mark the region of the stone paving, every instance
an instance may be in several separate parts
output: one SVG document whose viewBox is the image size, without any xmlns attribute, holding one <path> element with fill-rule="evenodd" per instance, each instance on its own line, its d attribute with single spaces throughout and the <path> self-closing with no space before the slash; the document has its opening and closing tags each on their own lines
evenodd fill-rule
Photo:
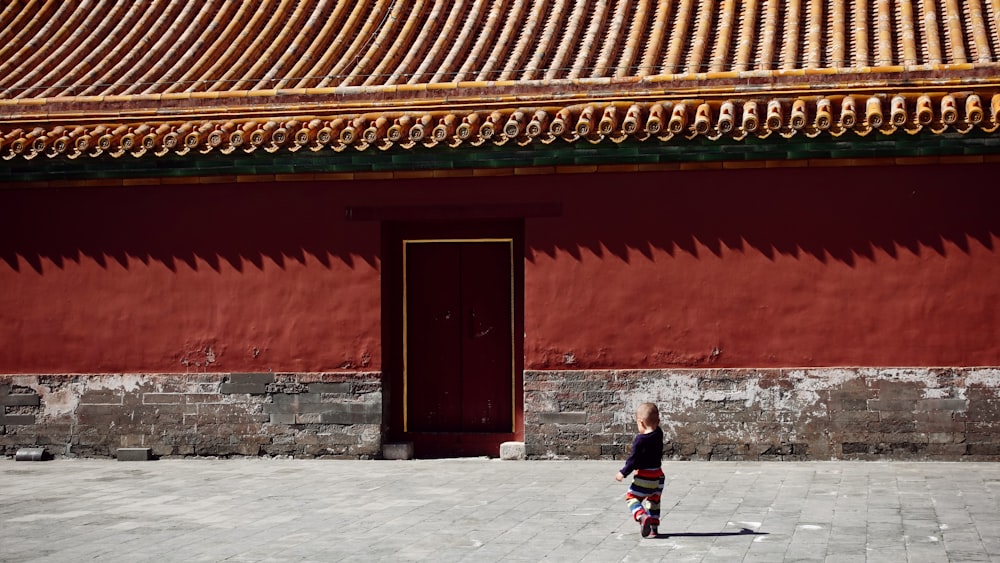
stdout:
<svg viewBox="0 0 1000 563">
<path fill-rule="evenodd" d="M 668 462 L 663 521 L 658 538 L 642 539 L 637 525 L 629 521 L 623 499 L 626 485 L 612 478 L 620 463 L 605 461 L 504 461 L 484 459 L 393 461 L 338 461 L 271 459 L 175 459 L 141 462 L 64 459 L 39 462 L 0 460 L 0 562 L 141 561 L 321 562 L 346 561 L 511 561 L 889 562 L 1000 561 L 1000 463 L 858 462 Z"/>
</svg>

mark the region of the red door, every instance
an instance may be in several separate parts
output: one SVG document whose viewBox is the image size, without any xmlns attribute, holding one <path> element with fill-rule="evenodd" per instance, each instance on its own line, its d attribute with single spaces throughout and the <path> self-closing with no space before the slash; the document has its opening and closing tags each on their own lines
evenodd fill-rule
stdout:
<svg viewBox="0 0 1000 563">
<path fill-rule="evenodd" d="M 500 442 L 515 438 L 517 418 L 515 411 L 517 382 L 514 353 L 514 245 L 511 239 L 417 239 L 403 241 L 404 339 L 403 360 L 404 430 L 414 442 L 417 456 L 462 455 L 497 455 Z"/>
</svg>

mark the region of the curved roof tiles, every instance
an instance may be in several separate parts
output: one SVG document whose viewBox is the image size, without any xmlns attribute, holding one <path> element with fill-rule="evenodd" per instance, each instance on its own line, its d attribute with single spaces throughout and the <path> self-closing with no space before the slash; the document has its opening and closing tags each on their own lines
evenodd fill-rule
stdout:
<svg viewBox="0 0 1000 563">
<path fill-rule="evenodd" d="M 1000 0 L 376 0 L 361 2 L 330 0 L 168 0 L 140 3 L 125 0 L 25 0 L 0 7 L 0 157 L 144 152 L 310 146 L 388 147 L 395 144 L 485 142 L 622 138 L 818 134 L 843 132 L 996 129 L 1000 104 Z"/>
<path fill-rule="evenodd" d="M 0 14 L 0 90 L 3 98 L 22 99 L 70 96 L 100 96 L 473 82 L 590 79 L 818 69 L 862 70 L 883 67 L 927 67 L 978 64 L 993 67 L 998 60 L 999 0 L 744 0 L 470 0 L 382 0 L 351 2 L 329 0 L 167 1 L 137 4 L 129 0 L 8 2 Z"/>
</svg>

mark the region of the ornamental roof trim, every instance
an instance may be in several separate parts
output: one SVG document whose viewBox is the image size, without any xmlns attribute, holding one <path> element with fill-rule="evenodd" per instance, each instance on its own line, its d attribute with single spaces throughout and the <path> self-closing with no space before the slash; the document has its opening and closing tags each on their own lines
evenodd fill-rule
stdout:
<svg viewBox="0 0 1000 563">
<path fill-rule="evenodd" d="M 15 158 L 100 156 L 105 153 L 113 157 L 176 154 L 265 150 L 269 152 L 309 150 L 382 149 L 463 145 L 552 143 L 557 140 L 619 143 L 628 139 L 665 141 L 702 137 L 713 140 L 725 137 L 733 139 L 830 135 L 838 137 L 852 131 L 856 135 L 932 132 L 939 135 L 949 131 L 965 134 L 975 130 L 992 133 L 1000 127 L 1000 93 L 987 100 L 972 92 L 889 96 L 884 94 L 854 96 L 708 100 L 688 99 L 636 102 L 587 103 L 564 106 L 503 108 L 483 111 L 384 112 L 345 114 L 336 117 L 302 116 L 287 118 L 232 118 L 165 121 L 146 119 L 133 123 L 17 128 L 0 135 L 0 154 L 5 161 Z"/>
<path fill-rule="evenodd" d="M 0 154 L 4 159 L 108 154 L 112 156 L 242 150 L 357 149 L 490 143 L 654 139 L 730 138 L 857 133 L 995 131 L 1000 110 L 1000 0 L 374 0 L 368 3 L 339 0 L 164 0 L 160 2 L 32 0 L 7 3 L 0 11 Z"/>
</svg>

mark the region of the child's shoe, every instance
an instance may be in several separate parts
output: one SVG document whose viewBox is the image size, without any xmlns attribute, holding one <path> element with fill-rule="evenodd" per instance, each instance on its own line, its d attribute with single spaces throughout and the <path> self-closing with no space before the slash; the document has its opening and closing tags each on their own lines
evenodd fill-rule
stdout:
<svg viewBox="0 0 1000 563">
<path fill-rule="evenodd" d="M 651 518 L 647 516 L 643 516 L 640 520 L 641 532 L 641 536 L 644 538 L 648 537 L 652 531 L 652 523 Z"/>
<path fill-rule="evenodd" d="M 655 526 L 651 526 L 651 533 L 650 535 L 655 538 L 656 537 L 658 536 L 658 527 L 654 525 Z"/>
</svg>

